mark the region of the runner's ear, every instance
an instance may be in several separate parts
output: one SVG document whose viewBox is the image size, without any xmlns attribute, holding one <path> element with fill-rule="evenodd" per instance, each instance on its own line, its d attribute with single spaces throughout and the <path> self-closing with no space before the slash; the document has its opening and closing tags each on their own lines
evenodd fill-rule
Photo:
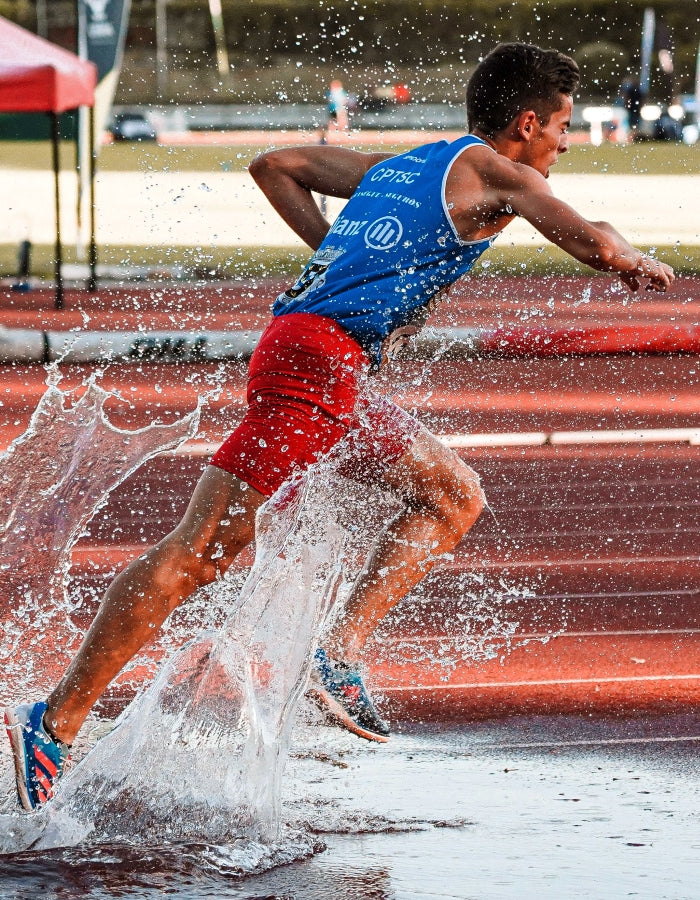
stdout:
<svg viewBox="0 0 700 900">
<path fill-rule="evenodd" d="M 539 123 L 537 115 L 533 110 L 524 110 L 516 117 L 516 131 L 522 140 L 529 141 L 533 137 L 536 132 L 536 127 Z"/>
</svg>

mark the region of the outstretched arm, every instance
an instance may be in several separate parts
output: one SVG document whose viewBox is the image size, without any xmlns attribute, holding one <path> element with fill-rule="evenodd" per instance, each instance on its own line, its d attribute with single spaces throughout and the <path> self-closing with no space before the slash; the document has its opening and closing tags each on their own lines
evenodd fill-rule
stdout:
<svg viewBox="0 0 700 900">
<path fill-rule="evenodd" d="M 312 195 L 313 192 L 344 198 L 350 197 L 370 167 L 392 155 L 383 153 L 363 153 L 344 148 L 316 146 L 271 151 L 258 155 L 249 166 L 249 172 L 277 212 L 304 242 L 314 249 L 319 247 L 331 226 L 321 213 Z"/>
<path fill-rule="evenodd" d="M 536 171 L 518 165 L 518 176 L 504 190 L 504 202 L 541 232 L 546 237 L 575 258 L 597 270 L 615 272 L 631 291 L 638 291 L 642 279 L 647 280 L 646 288 L 663 292 L 671 285 L 675 276 L 671 267 L 644 254 L 629 244 L 609 222 L 589 222 L 570 206 L 554 196 L 546 180 Z"/>
</svg>

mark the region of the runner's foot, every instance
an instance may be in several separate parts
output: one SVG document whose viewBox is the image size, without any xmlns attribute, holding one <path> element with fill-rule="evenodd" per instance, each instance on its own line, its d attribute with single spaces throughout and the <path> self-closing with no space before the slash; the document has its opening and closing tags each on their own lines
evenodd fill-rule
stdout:
<svg viewBox="0 0 700 900">
<path fill-rule="evenodd" d="M 54 739 L 48 732 L 43 722 L 43 717 L 48 705 L 44 701 L 5 709 L 4 719 L 12 750 L 15 769 L 17 793 L 20 805 L 29 812 L 52 797 L 54 783 L 61 777 L 70 750 L 69 746 Z"/>
<path fill-rule="evenodd" d="M 388 742 L 390 734 L 389 727 L 378 715 L 357 669 L 345 664 L 329 660 L 324 650 L 320 648 L 315 653 L 309 692 L 337 722 L 355 734 L 368 740 L 380 742 Z"/>
</svg>

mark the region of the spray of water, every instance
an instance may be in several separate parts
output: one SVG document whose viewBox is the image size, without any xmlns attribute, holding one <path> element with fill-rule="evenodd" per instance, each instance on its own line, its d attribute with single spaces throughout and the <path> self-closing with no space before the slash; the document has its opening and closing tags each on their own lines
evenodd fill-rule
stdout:
<svg viewBox="0 0 700 900">
<path fill-rule="evenodd" d="M 239 594 L 225 578 L 212 590 L 230 595 L 232 612 L 219 632 L 208 630 L 178 651 L 163 667 L 150 687 L 129 707 L 115 728 L 61 781 L 54 801 L 30 817 L 1 816 L 0 850 L 41 849 L 86 843 L 178 842 L 226 844 L 241 868 L 260 857 L 260 847 L 267 847 L 270 865 L 288 859 L 291 846 L 298 857 L 312 851 L 319 841 L 311 835 L 304 836 L 283 826 L 280 807 L 281 779 L 287 755 L 294 712 L 307 683 L 309 662 L 321 629 L 339 592 L 348 588 L 343 563 L 356 553 L 348 539 L 354 533 L 347 525 L 357 487 L 338 474 L 333 465 L 315 466 L 302 478 L 284 487 L 260 510 L 257 521 L 255 562 Z"/>
<path fill-rule="evenodd" d="M 177 446 L 197 431 L 200 408 L 171 425 L 153 425 L 135 432 L 116 429 L 104 415 L 104 405 L 109 396 L 92 377 L 81 396 L 70 406 L 68 395 L 59 388 L 60 376 L 55 369 L 49 372 L 48 386 L 26 430 L 0 458 L 0 616 L 3 625 L 0 640 L 0 666 L 3 673 L 2 702 L 43 693 L 69 661 L 82 638 L 82 630 L 72 619 L 80 601 L 68 599 L 66 588 L 73 546 L 96 511 L 105 503 L 111 491 L 152 455 Z"/>
<path fill-rule="evenodd" d="M 227 841 L 248 861 L 260 858 L 259 846 L 274 845 L 280 834 L 280 782 L 294 709 L 307 681 L 309 661 L 321 626 L 341 584 L 346 530 L 340 522 L 342 483 L 349 499 L 353 488 L 330 467 L 313 469 L 307 476 L 281 490 L 258 514 L 256 561 L 240 592 L 234 580 L 224 579 L 210 591 L 232 610 L 221 631 L 206 631 L 170 659 L 147 690 L 132 704 L 114 729 L 61 782 L 55 800 L 32 816 L 2 815 L 0 848 L 5 852 L 98 842 L 137 841 Z M 55 372 L 26 432 L 2 457 L 2 551 L 4 700 L 39 696 L 70 656 L 83 634 L 72 622 L 66 586 L 71 547 L 111 491 L 149 456 L 180 443 L 196 431 L 198 410 L 171 427 L 155 425 L 132 433 L 118 430 L 107 421 L 102 408 L 109 395 L 92 380 L 81 397 L 71 407 Z"/>
<path fill-rule="evenodd" d="M 0 852 L 117 844 L 212 846 L 231 871 L 252 872 L 316 852 L 319 840 L 301 824 L 286 824 L 280 799 L 282 778 L 299 701 L 307 684 L 310 660 L 326 623 L 339 609 L 381 526 L 398 509 L 398 502 L 375 487 L 362 486 L 341 476 L 346 449 L 341 444 L 333 455 L 281 490 L 259 510 L 255 562 L 243 585 L 227 576 L 208 589 L 209 601 L 230 611 L 221 629 L 206 629 L 174 654 L 108 733 L 59 783 L 55 800 L 29 816 L 12 811 L 0 815 Z M 3 457 L 3 577 L 6 627 L 2 651 L 13 700 L 22 689 L 32 700 L 53 671 L 43 657 L 62 666 L 82 634 L 70 624 L 70 606 L 66 606 L 65 583 L 72 545 L 109 491 L 152 454 L 180 442 L 196 430 L 196 413 L 173 426 L 152 426 L 137 432 L 117 431 L 106 421 L 102 409 L 107 395 L 93 382 L 79 402 L 68 409 L 56 382 L 50 384 L 27 432 Z M 32 635 L 32 667 L 25 672 L 14 662 L 29 630 Z M 510 634 L 495 616 L 488 634 L 490 641 Z M 475 643 L 466 639 L 451 649 L 474 654 Z M 47 622 L 51 624 L 51 641 L 42 644 Z M 489 616 L 485 605 L 477 609 L 478 617 Z M 18 486 L 17 469 L 27 473 Z"/>
</svg>

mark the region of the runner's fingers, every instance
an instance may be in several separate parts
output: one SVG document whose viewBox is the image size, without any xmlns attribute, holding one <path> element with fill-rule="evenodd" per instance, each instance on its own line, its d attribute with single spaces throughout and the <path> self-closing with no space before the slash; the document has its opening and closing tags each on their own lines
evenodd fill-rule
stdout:
<svg viewBox="0 0 700 900">
<path fill-rule="evenodd" d="M 674 280 L 675 276 L 672 268 L 666 264 L 647 256 L 642 256 L 636 271 L 633 276 L 637 282 L 639 287 L 637 275 L 649 279 L 644 290 L 652 290 L 661 292 L 665 292 Z"/>
<path fill-rule="evenodd" d="M 643 256 L 639 268 L 639 273 L 657 282 L 669 286 L 674 279 L 674 273 L 672 268 L 666 264 L 647 256 Z"/>
</svg>

